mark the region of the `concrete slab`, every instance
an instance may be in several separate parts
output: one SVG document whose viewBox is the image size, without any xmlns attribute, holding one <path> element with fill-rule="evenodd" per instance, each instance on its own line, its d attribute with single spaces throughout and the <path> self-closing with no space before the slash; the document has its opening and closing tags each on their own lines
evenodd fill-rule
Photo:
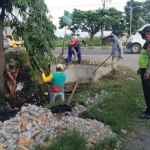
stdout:
<svg viewBox="0 0 150 150">
<path fill-rule="evenodd" d="M 89 83 L 98 81 L 98 79 L 102 77 L 102 76 L 107 74 L 111 71 L 111 67 L 110 65 L 106 65 L 99 68 L 98 69 L 95 73 L 96 75 L 93 74 L 94 70 L 100 65 L 94 65 L 86 64 L 88 65 L 82 64 L 70 64 L 64 72 L 65 73 L 67 77 L 66 82 L 66 86 L 65 91 L 72 91 L 73 88 L 77 79 L 80 77 L 81 77 L 81 79 L 78 86 L 78 89 L 82 87 L 83 88 L 87 87 Z M 51 67 L 51 72 L 55 72 L 56 70 L 56 64 L 52 64 Z M 64 65 L 64 69 L 66 66 L 67 65 Z"/>
</svg>

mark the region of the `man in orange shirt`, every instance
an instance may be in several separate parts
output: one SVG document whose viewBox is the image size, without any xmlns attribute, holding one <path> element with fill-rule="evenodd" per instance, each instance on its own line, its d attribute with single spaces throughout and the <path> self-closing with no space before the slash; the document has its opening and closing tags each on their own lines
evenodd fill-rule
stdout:
<svg viewBox="0 0 150 150">
<path fill-rule="evenodd" d="M 80 49 L 81 51 L 80 42 L 84 43 L 85 46 L 88 46 L 83 39 L 77 38 L 72 38 L 70 42 L 70 45 L 68 47 L 68 54 L 67 63 L 71 62 L 72 56 L 72 54 L 75 55 L 74 50 L 75 49 L 78 54 L 78 61 L 81 65 L 82 61 L 81 57 L 81 53 Z"/>
</svg>

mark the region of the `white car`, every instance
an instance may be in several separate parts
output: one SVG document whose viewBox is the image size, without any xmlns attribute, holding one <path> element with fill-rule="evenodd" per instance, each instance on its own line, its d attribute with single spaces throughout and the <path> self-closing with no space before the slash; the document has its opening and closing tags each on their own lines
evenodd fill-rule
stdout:
<svg viewBox="0 0 150 150">
<path fill-rule="evenodd" d="M 141 36 L 138 32 L 139 31 L 140 31 L 145 28 L 145 27 L 150 25 L 150 24 L 147 24 L 143 26 L 139 29 L 138 30 L 135 34 L 130 36 L 127 40 L 126 44 L 126 48 L 131 50 L 132 53 L 139 53 L 145 42 L 145 40 L 143 40 Z"/>
</svg>

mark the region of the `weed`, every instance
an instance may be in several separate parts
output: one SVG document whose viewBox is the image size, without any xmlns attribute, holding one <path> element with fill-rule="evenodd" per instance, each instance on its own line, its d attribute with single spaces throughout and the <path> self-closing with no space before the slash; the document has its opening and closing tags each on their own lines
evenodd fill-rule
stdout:
<svg viewBox="0 0 150 150">
<path fill-rule="evenodd" d="M 49 147 L 45 148 L 43 148 L 39 145 L 34 149 L 37 150 L 85 150 L 85 141 L 83 137 L 84 136 L 81 136 L 78 132 L 74 131 L 73 132 L 69 132 L 61 135 L 57 141 L 54 141 L 53 145 Z"/>
</svg>

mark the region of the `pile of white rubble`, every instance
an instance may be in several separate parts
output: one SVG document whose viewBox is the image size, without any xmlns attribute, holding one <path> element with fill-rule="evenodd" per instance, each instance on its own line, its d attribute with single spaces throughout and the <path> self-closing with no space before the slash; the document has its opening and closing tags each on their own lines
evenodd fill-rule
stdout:
<svg viewBox="0 0 150 150">
<path fill-rule="evenodd" d="M 44 142 L 45 138 L 48 136 L 50 137 L 51 141 L 57 138 L 60 134 L 65 132 L 68 131 L 76 130 L 80 132 L 84 136 L 87 143 L 95 143 L 96 141 L 104 139 L 106 137 L 111 137 L 116 135 L 111 131 L 110 127 L 105 125 L 102 123 L 95 120 L 87 119 L 83 119 L 76 116 L 71 115 L 56 114 L 52 114 L 50 110 L 42 107 L 38 107 L 34 105 L 29 105 L 26 107 L 22 106 L 21 110 L 15 117 L 3 122 L 4 123 L 0 122 L 0 145 L 6 147 L 3 149 L 10 150 L 32 150 L 35 144 L 36 145 Z"/>
</svg>

